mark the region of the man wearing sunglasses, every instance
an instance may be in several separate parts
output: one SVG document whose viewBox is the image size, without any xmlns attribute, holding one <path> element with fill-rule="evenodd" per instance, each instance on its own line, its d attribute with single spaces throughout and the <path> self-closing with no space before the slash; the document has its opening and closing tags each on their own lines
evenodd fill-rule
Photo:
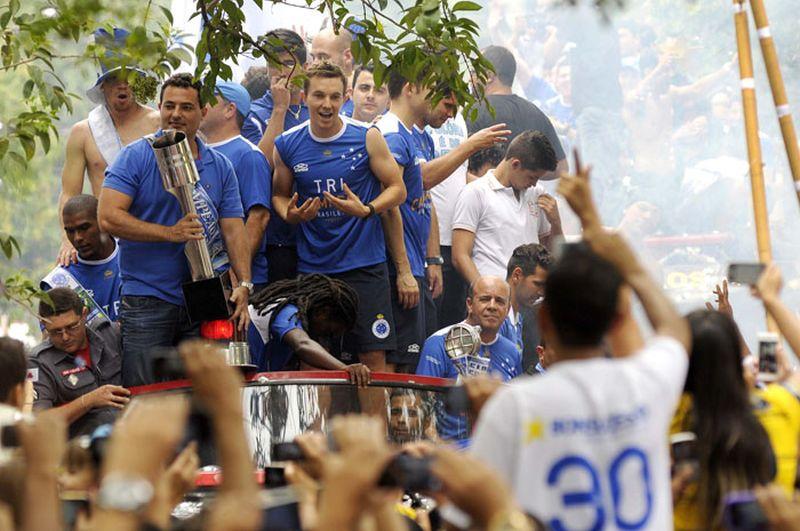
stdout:
<svg viewBox="0 0 800 531">
<path fill-rule="evenodd" d="M 121 362 L 120 335 L 117 325 L 105 321 L 92 329 L 86 326 L 87 309 L 77 293 L 68 288 L 55 288 L 48 291 L 50 302 L 42 301 L 39 306 L 39 312 L 47 338 L 33 350 L 28 362 L 29 374 L 34 386 L 34 410 L 50 410 L 63 416 L 69 423 L 69 438 L 90 433 L 98 426 L 113 421 L 118 411 L 129 402 L 130 392 L 121 386 Z"/>
</svg>

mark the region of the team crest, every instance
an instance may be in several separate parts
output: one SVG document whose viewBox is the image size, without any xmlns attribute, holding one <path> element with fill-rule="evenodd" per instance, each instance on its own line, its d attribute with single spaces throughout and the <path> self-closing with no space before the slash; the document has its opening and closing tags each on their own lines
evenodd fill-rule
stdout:
<svg viewBox="0 0 800 531">
<path fill-rule="evenodd" d="M 535 201 L 528 201 L 528 205 L 529 211 L 532 217 L 538 217 L 539 212 L 538 211 L 538 207 Z"/>
<path fill-rule="evenodd" d="M 77 383 L 78 381 L 78 377 L 74 374 L 70 374 L 68 378 L 68 382 L 74 387 Z"/>
<path fill-rule="evenodd" d="M 322 153 L 324 154 L 322 155 L 328 156 L 332 155 L 332 151 L 329 149 L 325 149 Z"/>
<path fill-rule="evenodd" d="M 373 323 L 371 328 L 374 336 L 379 339 L 385 339 L 389 336 L 390 332 L 390 326 L 388 322 L 384 317 L 383 314 L 378 314 L 375 321 Z"/>
</svg>

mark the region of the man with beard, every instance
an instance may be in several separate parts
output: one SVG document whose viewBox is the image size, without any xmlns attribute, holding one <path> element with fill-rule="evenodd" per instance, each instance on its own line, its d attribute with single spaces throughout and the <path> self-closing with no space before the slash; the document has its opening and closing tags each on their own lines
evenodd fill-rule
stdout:
<svg viewBox="0 0 800 531">
<path fill-rule="evenodd" d="M 71 129 L 67 142 L 65 163 L 62 172 L 62 188 L 59 200 L 59 218 L 64 205 L 71 197 L 81 194 L 84 182 L 84 175 L 88 174 L 93 196 L 99 195 L 106 167 L 112 164 L 122 148 L 145 135 L 155 132 L 159 125 L 159 116 L 157 111 L 136 101 L 128 81 L 128 76 L 123 77 L 123 69 L 101 62 L 102 73 L 87 94 L 88 98 L 98 105 L 90 113 L 88 118 L 77 123 Z M 113 36 L 103 29 L 95 31 L 96 42 L 102 43 L 110 50 L 124 46 L 129 31 L 115 27 Z M 57 261 L 62 267 L 77 262 L 77 252 L 64 233 Z M 146 76 L 145 72 L 137 68 L 128 67 L 127 73 L 134 72 L 140 76 Z"/>
<path fill-rule="evenodd" d="M 231 319 L 238 322 L 239 330 L 246 330 L 249 320 L 247 309 L 248 299 L 253 290 L 250 259 L 243 221 L 243 210 L 235 172 L 229 160 L 222 154 L 210 148 L 196 136 L 201 120 L 208 110 L 200 102 L 201 85 L 188 72 L 170 76 L 162 85 L 159 105 L 162 129 L 173 129 L 185 134 L 200 177 L 195 196 L 198 214 L 182 215 L 179 203 L 164 187 L 150 139 L 143 139 L 125 148 L 107 172 L 100 198 L 99 213 L 101 228 L 118 237 L 121 250 L 120 268 L 123 282 L 121 310 L 123 353 L 123 385 L 130 386 L 151 383 L 153 379 L 148 361 L 149 351 L 155 347 L 177 345 L 182 339 L 198 335 L 199 323 L 190 322 L 180 286 L 190 279 L 188 263 L 184 251 L 186 241 L 205 239 L 216 272 L 226 270 L 229 261 L 238 281 L 231 298 L 236 308 Z"/>
</svg>

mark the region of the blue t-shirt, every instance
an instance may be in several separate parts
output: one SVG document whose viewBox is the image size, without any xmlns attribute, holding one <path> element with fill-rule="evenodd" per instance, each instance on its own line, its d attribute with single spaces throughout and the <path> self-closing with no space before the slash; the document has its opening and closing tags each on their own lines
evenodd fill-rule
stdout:
<svg viewBox="0 0 800 531">
<path fill-rule="evenodd" d="M 271 92 L 267 91 L 265 95 L 251 103 L 251 110 L 244 122 L 241 133 L 245 138 L 257 146 L 265 132 L 273 110 L 273 101 Z M 266 230 L 266 241 L 268 245 L 289 246 L 295 246 L 297 228 L 287 223 L 278 216 L 273 216 Z M 284 132 L 308 120 L 309 112 L 305 103 L 298 106 L 291 106 L 284 117 Z M 296 117 L 294 113 L 298 113 Z"/>
<path fill-rule="evenodd" d="M 383 135 L 396 162 L 403 167 L 403 178 L 407 193 L 407 197 L 404 203 L 400 205 L 400 210 L 403 224 L 404 240 L 412 274 L 417 277 L 424 276 L 426 250 L 431 221 L 430 201 L 426 200 L 426 193 L 424 189 L 422 178 L 421 163 L 424 159 L 420 154 L 413 133 L 400 120 L 395 114 L 389 112 L 382 117 L 377 124 Z"/>
<path fill-rule="evenodd" d="M 344 116 L 351 117 L 351 119 L 353 114 L 354 108 L 354 104 L 352 99 L 348 99 L 340 108 L 340 114 Z"/>
<path fill-rule="evenodd" d="M 459 378 L 458 370 L 445 351 L 445 337 L 453 325 L 438 331 L 427 339 L 423 347 L 416 370 L 416 374 L 444 378 L 455 379 Z M 523 374 L 521 354 L 517 350 L 514 344 L 498 334 L 494 342 L 489 344 L 482 344 L 480 348 L 481 355 L 490 359 L 488 373 L 499 375 L 505 382 Z M 453 415 L 446 412 L 441 404 L 437 402 L 437 430 L 442 438 L 448 440 L 462 440 L 469 436 L 467 414 Z"/>
<path fill-rule="evenodd" d="M 366 135 L 370 126 L 342 116 L 342 129 L 331 138 L 321 139 L 314 136 L 308 122 L 287 131 L 276 139 L 275 146 L 283 162 L 293 173 L 299 204 L 310 198 L 319 197 L 324 200 L 323 190 L 342 197 L 344 183 L 366 204 L 374 200 L 381 192 L 381 183 L 371 171 L 366 144 Z M 377 264 L 387 260 L 383 232 L 379 217 L 374 215 L 364 219 L 344 214 L 333 206 L 323 205 L 314 219 L 299 225 L 298 242 L 298 270 L 302 273 L 337 273 Z"/>
<path fill-rule="evenodd" d="M 436 158 L 436 154 L 435 143 L 431 134 L 426 130 L 421 130 L 415 125 L 412 132 L 416 147 L 421 155 L 424 159 L 424 162 L 428 162 Z"/>
<path fill-rule="evenodd" d="M 251 208 L 259 205 L 271 210 L 272 184 L 272 173 L 269 163 L 257 146 L 240 135 L 222 142 L 207 145 L 220 152 L 230 160 L 236 172 L 243 209 L 246 218 Z M 253 259 L 251 269 L 252 281 L 255 285 L 268 282 L 267 273 L 266 238 L 263 238 L 258 251 Z"/>
<path fill-rule="evenodd" d="M 271 311 L 259 316 L 251 307 L 251 324 L 248 333 L 248 338 L 253 362 L 260 371 L 281 371 L 294 354 L 290 347 L 283 342 L 284 336 L 290 331 L 296 329 L 303 330 L 298 313 L 298 308 L 294 305 L 288 304 L 281 309 L 270 323 Z"/>
<path fill-rule="evenodd" d="M 104 187 L 123 193 L 132 199 L 128 212 L 139 220 L 171 227 L 182 218 L 181 208 L 176 198 L 164 189 L 161 177 L 152 148 L 146 139 L 140 139 L 124 148 L 111 166 L 106 169 Z M 188 263 L 184 253 L 184 243 L 156 242 L 144 242 L 119 239 L 120 255 L 119 261 L 122 281 L 122 295 L 152 296 L 176 305 L 183 304 L 181 284 L 190 280 Z M 236 175 L 230 161 L 223 155 L 207 147 L 198 138 L 199 161 L 195 161 L 201 184 L 215 206 L 220 218 L 243 218 L 243 211 Z"/>
<path fill-rule="evenodd" d="M 501 326 L 498 333 L 503 337 L 507 339 L 516 346 L 519 352 L 522 353 L 523 349 L 522 330 L 523 326 L 522 321 L 522 314 L 518 315 L 518 321 L 516 325 L 512 323 L 510 312 L 504 321 Z"/>
<path fill-rule="evenodd" d="M 121 283 L 119 267 L 119 246 L 115 245 L 114 250 L 110 256 L 103 260 L 85 260 L 78 256 L 78 262 L 70 265 L 65 268 L 82 286 L 112 321 L 117 321 L 121 294 Z M 43 280 L 40 287 L 46 290 L 58 286 L 52 286 Z"/>
</svg>

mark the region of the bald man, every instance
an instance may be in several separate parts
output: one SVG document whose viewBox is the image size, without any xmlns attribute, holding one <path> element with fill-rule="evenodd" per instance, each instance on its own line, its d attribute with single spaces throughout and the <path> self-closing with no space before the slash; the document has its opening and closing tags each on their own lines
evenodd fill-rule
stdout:
<svg viewBox="0 0 800 531">
<path fill-rule="evenodd" d="M 500 277 L 492 276 L 481 276 L 473 283 L 466 301 L 468 315 L 464 323 L 480 327 L 481 346 L 478 354 L 490 359 L 488 372 L 496 374 L 506 381 L 523 374 L 521 354 L 513 343 L 498 334 L 499 330 L 507 315 L 510 305 L 510 288 L 508 283 Z M 459 372 L 445 351 L 444 340 L 452 325 L 438 331 L 426 340 L 421 355 L 416 374 L 448 378 L 458 378 Z"/>
<path fill-rule="evenodd" d="M 487 372 L 498 376 L 505 382 L 523 374 L 521 354 L 513 343 L 498 333 L 500 327 L 507 315 L 510 304 L 510 288 L 508 283 L 500 277 L 492 276 L 481 276 L 471 286 L 466 302 L 468 315 L 464 323 L 480 327 L 481 344 L 478 355 L 489 359 Z M 416 374 L 454 379 L 460 379 L 460 374 L 457 367 L 449 357 L 445 349 L 445 338 L 452 327 L 457 325 L 451 325 L 437 332 L 427 339 L 422 350 Z M 439 436 L 445 440 L 464 443 L 469 435 L 469 426 L 466 414 L 454 415 L 441 411 L 438 416 L 437 429 Z"/>
<path fill-rule="evenodd" d="M 324 28 L 314 36 L 311 43 L 310 62 L 314 63 L 327 61 L 340 67 L 347 78 L 347 86 L 352 87 L 353 82 L 352 78 L 355 66 L 351 48 L 353 34 L 346 29 L 341 27 L 337 34 L 332 28 Z M 340 114 L 353 118 L 353 102 L 350 96 L 353 89 L 348 90 L 347 100 L 340 108 Z"/>
</svg>

